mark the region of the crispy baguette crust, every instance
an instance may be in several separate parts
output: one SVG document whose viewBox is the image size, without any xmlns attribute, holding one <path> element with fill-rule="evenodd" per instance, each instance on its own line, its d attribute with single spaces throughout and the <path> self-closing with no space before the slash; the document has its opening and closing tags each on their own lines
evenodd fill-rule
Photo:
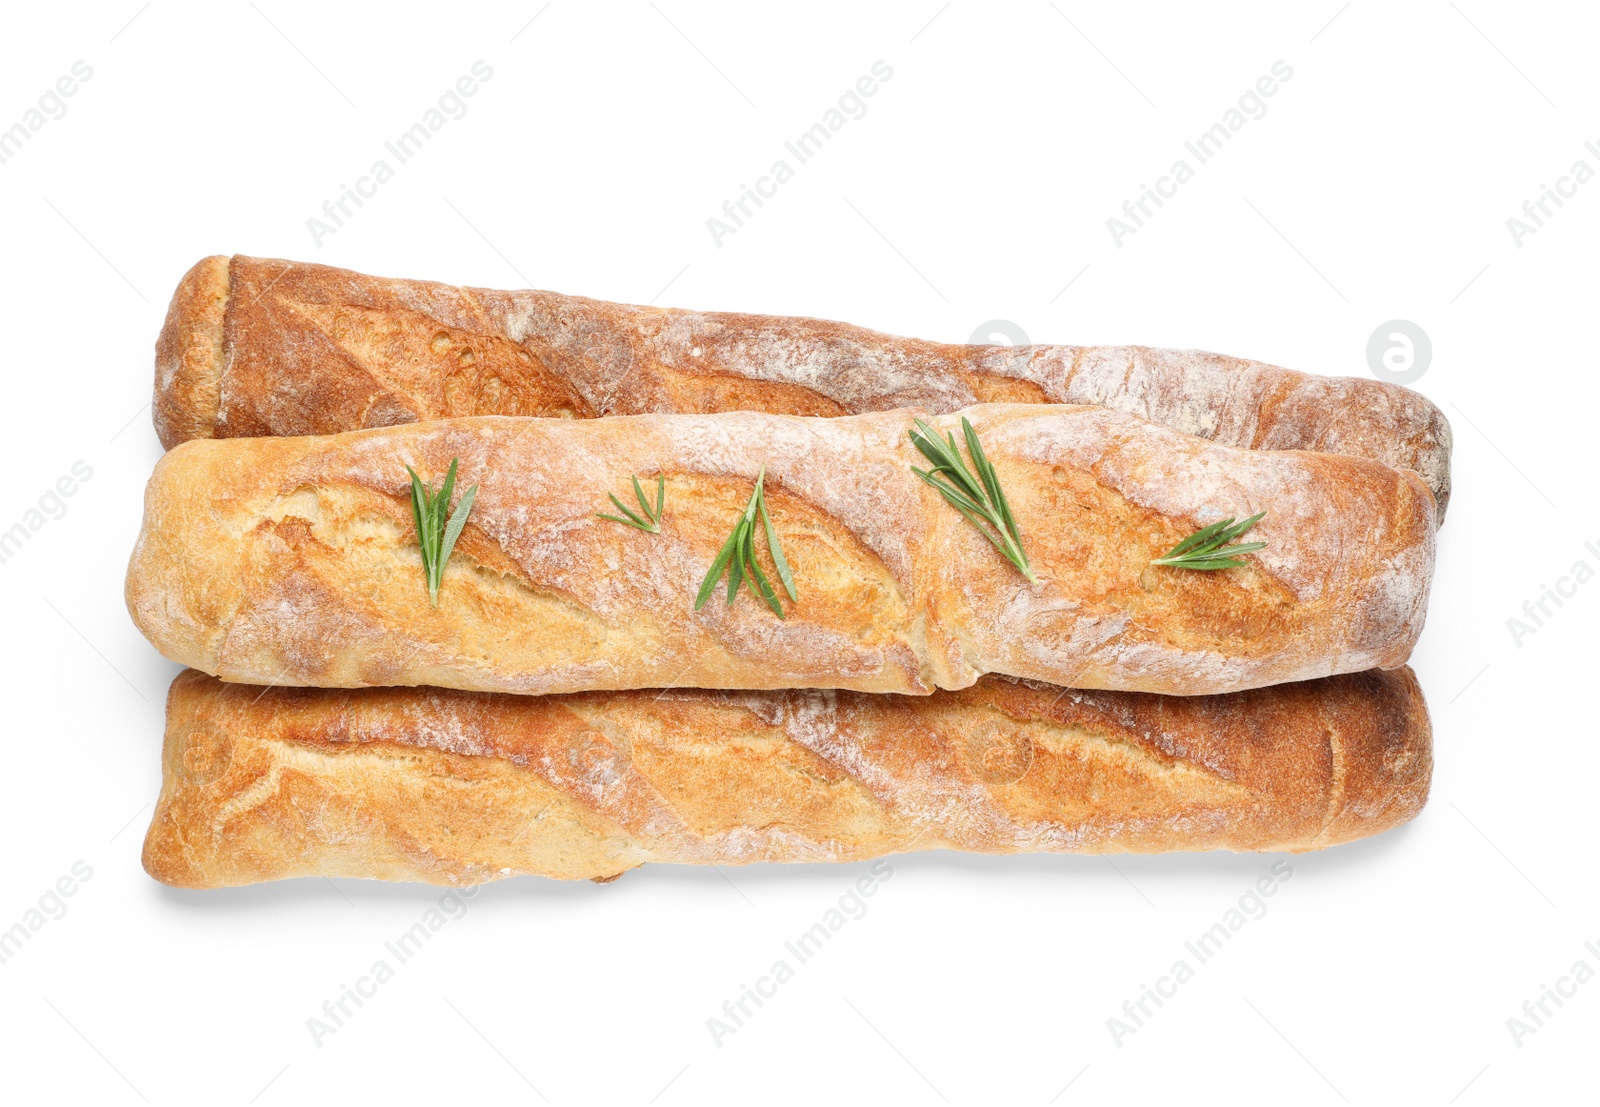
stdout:
<svg viewBox="0 0 1600 1107">
<path fill-rule="evenodd" d="M 166 454 L 152 477 L 126 587 L 134 622 L 167 657 L 231 681 L 314 686 L 424 685 L 537 694 L 673 686 L 763 689 L 821 687 L 911 693 L 966 687 L 985 671 L 1073 686 L 1199 695 L 1404 664 L 1422 627 L 1434 555 L 1433 500 L 1417 475 L 1346 455 L 1228 449 L 1102 408 L 989 404 L 968 410 L 1018 519 L 1038 583 L 1032 586 L 914 472 L 909 411 L 820 419 L 746 412 L 567 420 L 490 418 L 443 420 L 326 437 L 191 441 Z M 746 591 L 730 607 L 719 592 L 695 612 L 694 595 L 765 466 L 769 507 L 800 591 L 782 622 Z M 459 492 L 476 483 L 477 499 L 447 571 L 439 606 L 430 608 L 411 520 L 407 464 L 435 483 L 459 456 Z M 1268 545 L 1241 569 L 1204 573 L 1149 564 L 1195 529 L 1220 517 L 1267 513 L 1252 535 Z M 631 475 L 649 481 L 666 475 L 666 522 L 657 536 L 599 519 L 608 490 L 627 496 Z M 959 417 L 947 414 L 933 425 L 960 435 Z"/>
<path fill-rule="evenodd" d="M 225 359 L 225 317 L 231 301 L 230 267 L 227 257 L 215 256 L 202 259 L 184 276 L 174 294 L 156 346 L 156 371 L 152 413 L 158 436 L 165 446 L 194 438 L 213 437 L 218 412 Z"/>
<path fill-rule="evenodd" d="M 1424 701 L 1410 669 L 1350 675 L 1223 696 L 1187 698 L 1076 692 L 988 677 L 970 689 L 914 699 L 819 691 L 740 693 L 695 690 L 527 697 L 428 689 L 307 690 L 229 685 L 190 670 L 178 676 L 169 694 L 162 788 L 144 847 L 144 868 L 163 883 L 204 889 L 318 874 L 465 885 L 516 874 L 606 879 L 647 861 L 698 864 L 851 861 L 919 848 L 989 853 L 1309 850 L 1365 837 L 1409 821 L 1426 802 L 1431 774 L 1431 731 Z"/>
<path fill-rule="evenodd" d="M 1201 352 L 1118 347 L 952 345 L 890 336 L 847 324 L 807 319 L 629 306 L 539 291 L 506 292 L 369 276 L 331 267 L 278 260 L 220 256 L 204 259 L 182 280 L 157 347 L 156 426 L 167 448 L 190 438 L 322 434 L 435 418 L 492 414 L 585 417 L 621 414 L 747 410 L 809 415 L 838 415 L 911 406 L 942 413 L 984 402 L 1045 402 L 1109 406 L 1177 430 L 1240 448 L 1317 450 L 1365 457 L 1419 473 L 1433 492 L 1441 520 L 1450 494 L 1451 429 L 1442 412 L 1419 393 L 1372 380 L 1307 375 L 1258 362 Z"/>
</svg>

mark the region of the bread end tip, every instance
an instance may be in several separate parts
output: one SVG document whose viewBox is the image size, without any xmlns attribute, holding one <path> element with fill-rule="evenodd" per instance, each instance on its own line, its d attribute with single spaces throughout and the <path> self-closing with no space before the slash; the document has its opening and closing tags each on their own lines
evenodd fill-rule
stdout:
<svg viewBox="0 0 1600 1107">
<path fill-rule="evenodd" d="M 198 262 L 181 278 L 170 303 L 164 324 L 156 343 L 154 389 L 152 412 L 156 430 L 165 449 L 193 438 L 212 438 L 219 406 L 224 352 L 224 324 L 230 288 L 230 257 L 215 254 Z"/>
<path fill-rule="evenodd" d="M 1428 709 L 1416 676 L 1409 667 L 1361 675 L 1373 683 L 1372 725 L 1356 729 L 1362 740 L 1345 745 L 1340 795 L 1316 846 L 1332 845 L 1366 838 L 1408 823 L 1420 813 L 1430 796 L 1433 765 L 1433 735 Z"/>
</svg>

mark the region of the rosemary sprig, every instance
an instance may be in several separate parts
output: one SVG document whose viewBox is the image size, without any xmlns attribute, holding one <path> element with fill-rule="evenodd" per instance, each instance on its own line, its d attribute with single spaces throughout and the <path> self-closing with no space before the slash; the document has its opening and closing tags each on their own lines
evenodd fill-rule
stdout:
<svg viewBox="0 0 1600 1107">
<path fill-rule="evenodd" d="M 694 607 L 698 611 L 709 598 L 724 570 L 728 573 L 727 604 L 733 603 L 741 584 L 748 581 L 752 591 L 757 592 L 780 620 L 785 618 L 781 604 L 771 583 L 757 561 L 754 536 L 758 517 L 765 534 L 769 550 L 780 582 L 791 601 L 797 602 L 798 596 L 792 575 L 765 503 L 763 466 L 760 471 L 752 496 L 704 578 Z"/>
<path fill-rule="evenodd" d="M 931 427 L 919 418 L 910 434 L 915 447 L 934 465 L 930 472 L 912 468 L 913 472 L 936 490 L 953 506 L 1032 583 L 1038 582 L 1022 547 L 1019 530 L 993 467 L 984 453 L 976 433 L 964 416 L 961 421 L 968 453 L 972 461 L 971 469 L 962 457 L 953 434 L 941 439 Z"/>
<path fill-rule="evenodd" d="M 613 521 L 654 534 L 659 533 L 660 525 L 664 510 L 664 474 L 658 474 L 656 500 L 653 510 L 637 477 L 632 477 L 632 483 L 642 514 L 637 514 L 624 505 L 615 495 L 608 493 L 610 499 L 622 515 L 596 514 L 600 518 Z"/>
<path fill-rule="evenodd" d="M 1235 524 L 1234 518 L 1229 517 L 1195 532 L 1180 542 L 1162 557 L 1153 560 L 1151 564 L 1198 570 L 1216 570 L 1246 566 L 1243 556 L 1266 548 L 1266 542 L 1253 542 L 1227 545 L 1252 529 L 1264 515 L 1264 511 Z"/>
<path fill-rule="evenodd" d="M 453 458 L 439 492 L 433 492 L 410 466 L 406 466 L 412 482 L 412 503 L 415 527 L 421 552 L 431 604 L 437 608 L 443 572 L 474 503 L 478 485 L 471 486 L 461 497 L 453 513 L 449 513 L 449 505 L 457 474 L 458 458 Z"/>
</svg>

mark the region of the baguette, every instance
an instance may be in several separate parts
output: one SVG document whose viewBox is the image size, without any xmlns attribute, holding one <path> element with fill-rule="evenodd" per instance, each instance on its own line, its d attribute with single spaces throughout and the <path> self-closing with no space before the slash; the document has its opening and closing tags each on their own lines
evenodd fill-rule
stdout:
<svg viewBox="0 0 1600 1107">
<path fill-rule="evenodd" d="M 914 413 L 901 411 L 828 419 L 749 413 L 620 417 L 581 421 L 487 417 L 437 421 L 324 437 L 190 441 L 167 453 L 152 476 L 127 580 L 127 604 L 139 629 L 170 659 L 235 682 L 336 687 L 423 685 L 536 694 L 672 686 L 747 689 L 825 687 L 908 694 L 966 687 L 985 671 L 1076 687 L 1202 695 L 1404 663 L 1423 625 L 1434 551 L 1433 500 L 1418 476 L 1345 455 L 1228 449 L 1102 408 L 988 404 L 967 410 L 1010 501 L 1038 582 L 1031 585 L 911 469 L 922 462 L 908 436 Z M 747 592 L 729 606 L 720 593 L 696 611 L 696 592 L 765 467 L 769 507 L 800 594 L 781 620 Z M 459 456 L 459 489 L 479 488 L 435 608 L 430 606 L 410 511 L 407 464 L 435 482 Z M 1150 564 L 1202 524 L 1266 512 L 1251 536 L 1267 544 L 1245 567 L 1205 573 Z M 666 523 L 654 535 L 598 518 L 608 490 L 628 495 L 632 476 L 651 482 L 666 479 Z M 961 433 L 954 415 L 932 417 L 938 431 Z"/>
<path fill-rule="evenodd" d="M 1449 497 L 1451 430 L 1443 414 L 1419 393 L 1377 381 L 1307 375 L 1253 361 L 1200 352 L 1121 347 L 952 345 L 890 336 L 847 324 L 807 319 L 627 306 L 539 291 L 506 292 L 374 277 L 322 265 L 217 255 L 194 265 L 175 292 L 156 350 L 154 420 L 165 447 L 193 438 L 323 434 L 427 419 L 490 414 L 580 417 L 651 413 L 709 413 L 732 410 L 832 416 L 909 406 L 943 414 L 984 401 L 1105 405 L 1178 430 L 1239 448 L 1316 450 L 1365 457 L 1420 474 L 1433 492 L 1441 520 Z"/>
<path fill-rule="evenodd" d="M 468 885 L 516 874 L 605 880 L 647 861 L 693 864 L 852 861 L 919 848 L 987 853 L 1309 850 L 1365 837 L 1410 820 L 1426 802 L 1432 766 L 1430 721 L 1414 675 L 1401 668 L 1222 696 L 1178 699 L 1127 693 L 1082 693 L 988 677 L 969 689 L 916 699 L 818 691 L 738 693 L 693 690 L 528 697 L 424 689 L 310 690 L 229 685 L 190 670 L 178 676 L 169 694 L 162 787 L 142 853 L 146 871 L 168 885 L 209 888 L 316 875 Z"/>
</svg>

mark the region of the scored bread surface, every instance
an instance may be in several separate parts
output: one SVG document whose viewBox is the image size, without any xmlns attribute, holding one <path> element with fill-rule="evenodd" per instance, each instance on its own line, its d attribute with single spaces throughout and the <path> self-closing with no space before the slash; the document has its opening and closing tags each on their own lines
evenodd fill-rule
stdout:
<svg viewBox="0 0 1600 1107">
<path fill-rule="evenodd" d="M 234 686 L 188 670 L 169 693 L 162 789 L 143 849 L 146 871 L 169 885 L 208 888 L 314 875 L 466 885 L 526 872 L 561 878 L 608 878 L 645 862 L 728 864 L 858 860 L 906 850 L 943 849 L 988 853 L 1308 850 L 1366 837 L 1410 820 L 1426 802 L 1432 766 L 1429 718 L 1413 673 L 1403 670 L 1356 674 L 1229 695 L 1185 698 L 1073 691 L 988 676 L 969 689 L 914 699 L 821 691 L 747 693 L 682 690 L 530 697 L 417 688 L 346 691 Z"/>
<path fill-rule="evenodd" d="M 1012 505 L 1038 584 L 1031 584 L 911 470 L 926 463 L 909 440 L 912 412 L 820 419 L 747 412 L 573 420 L 483 418 L 437 421 L 320 438 L 257 438 L 189 442 L 168 453 L 154 472 L 126 585 L 135 623 L 169 658 L 236 682 L 317 686 L 420 685 L 530 693 L 678 686 L 721 688 L 837 687 L 910 694 L 968 686 L 986 671 L 1080 687 L 1202 695 L 1404 663 L 1422 627 L 1434 555 L 1433 500 L 1418 476 L 1344 455 L 1229 449 L 1101 408 L 990 404 L 967 410 Z M 730 607 L 720 590 L 697 612 L 694 595 L 765 467 L 768 505 L 800 593 L 781 621 L 747 590 Z M 407 464 L 436 484 L 458 456 L 458 493 L 476 484 L 477 500 L 446 570 L 438 608 L 430 607 L 411 517 Z M 1203 573 L 1149 564 L 1199 526 L 1265 511 L 1251 537 L 1267 544 L 1244 568 Z M 600 520 L 608 491 L 630 498 L 632 476 L 649 485 L 664 474 L 667 513 L 659 535 Z M 961 434 L 958 415 L 931 417 L 937 431 Z"/>
</svg>

